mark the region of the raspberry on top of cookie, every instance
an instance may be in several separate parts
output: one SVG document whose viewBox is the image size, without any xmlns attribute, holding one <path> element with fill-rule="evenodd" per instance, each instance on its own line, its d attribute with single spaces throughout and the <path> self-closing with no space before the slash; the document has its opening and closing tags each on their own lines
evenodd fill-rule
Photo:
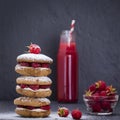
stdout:
<svg viewBox="0 0 120 120">
<path fill-rule="evenodd" d="M 31 42 L 30 46 L 26 46 L 29 48 L 28 52 L 36 54 L 39 54 L 41 51 L 41 49 L 39 45 L 35 44 L 32 44 Z"/>
<path fill-rule="evenodd" d="M 26 46 L 29 48 L 28 53 L 23 54 L 18 56 L 17 58 L 17 62 L 22 66 L 33 67 L 35 68 L 40 67 L 44 67 L 49 68 L 49 63 L 50 65 L 53 61 L 51 58 L 43 54 L 41 54 L 41 49 L 39 45 L 35 44 L 32 44 L 31 42 L 30 46 Z"/>
<path fill-rule="evenodd" d="M 39 76 L 46 76 L 50 74 L 51 73 L 50 64 L 51 64 L 53 63 L 53 59 L 41 53 L 41 49 L 38 45 L 34 44 L 29 45 L 31 46 L 27 46 L 29 49 L 27 53 L 22 54 L 17 57 L 17 64 L 15 68 L 15 71 L 20 74 L 23 75 Z"/>
</svg>

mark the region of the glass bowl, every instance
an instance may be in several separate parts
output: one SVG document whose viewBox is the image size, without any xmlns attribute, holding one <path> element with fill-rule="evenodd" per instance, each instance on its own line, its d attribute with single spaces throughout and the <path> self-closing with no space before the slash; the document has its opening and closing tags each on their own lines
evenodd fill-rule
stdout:
<svg viewBox="0 0 120 120">
<path fill-rule="evenodd" d="M 107 96 L 87 96 L 83 95 L 83 99 L 87 108 L 88 113 L 96 115 L 108 115 L 112 114 L 115 108 L 119 98 L 119 95 Z"/>
</svg>

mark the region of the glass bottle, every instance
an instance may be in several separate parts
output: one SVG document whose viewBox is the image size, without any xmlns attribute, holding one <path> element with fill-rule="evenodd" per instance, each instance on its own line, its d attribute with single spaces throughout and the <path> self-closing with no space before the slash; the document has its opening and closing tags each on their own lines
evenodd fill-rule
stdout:
<svg viewBox="0 0 120 120">
<path fill-rule="evenodd" d="M 58 102 L 77 102 L 78 100 L 78 56 L 76 46 L 75 37 L 74 33 L 70 34 L 69 30 L 64 30 L 66 31 L 63 31 L 60 37 L 59 50 L 58 49 L 57 60 L 57 98 Z"/>
</svg>

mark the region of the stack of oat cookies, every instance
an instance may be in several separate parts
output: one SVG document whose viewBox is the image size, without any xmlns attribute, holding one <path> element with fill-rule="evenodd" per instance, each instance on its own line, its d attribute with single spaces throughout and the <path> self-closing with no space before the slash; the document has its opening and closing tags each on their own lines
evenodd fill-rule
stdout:
<svg viewBox="0 0 120 120">
<path fill-rule="evenodd" d="M 24 54 L 19 55 L 17 58 L 17 64 L 15 67 L 15 71 L 21 75 L 21 76 L 16 79 L 16 84 L 17 82 L 16 88 L 16 92 L 21 95 L 23 95 L 20 97 L 15 99 L 14 102 L 14 103 L 16 106 L 15 112 L 20 115 L 26 117 L 47 117 L 50 113 L 50 100 L 46 97 L 49 97 L 52 93 L 50 87 L 52 83 L 51 79 L 48 77 L 46 77 L 50 74 L 51 74 L 50 64 L 52 64 L 53 60 L 49 57 L 45 55 L 40 53 L 41 51 L 40 47 L 39 46 L 35 44 L 31 44 L 29 47 L 29 52 Z"/>
</svg>

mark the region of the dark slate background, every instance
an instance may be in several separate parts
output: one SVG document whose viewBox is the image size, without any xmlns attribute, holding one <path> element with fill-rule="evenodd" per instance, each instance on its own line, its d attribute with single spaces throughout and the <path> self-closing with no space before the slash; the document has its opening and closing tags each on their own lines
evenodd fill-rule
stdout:
<svg viewBox="0 0 120 120">
<path fill-rule="evenodd" d="M 79 101 L 83 102 L 82 101 L 82 95 L 87 87 L 92 83 L 100 79 L 104 80 L 109 84 L 113 84 L 113 86 L 117 88 L 119 95 L 120 91 L 120 0 L 0 0 L 0 100 L 12 100 L 18 96 L 18 95 L 15 91 L 16 82 L 15 81 L 17 76 L 19 76 L 14 70 L 16 63 L 16 57 L 20 54 L 24 53 L 28 49 L 24 47 L 30 44 L 30 42 L 35 43 L 40 45 L 43 53 L 53 58 L 54 62 L 51 67 L 53 71 L 50 76 L 53 81 L 52 89 L 53 93 L 50 100 L 56 100 L 56 86 L 57 82 L 56 75 L 56 58 L 59 42 L 59 38 L 62 30 L 69 29 L 72 18 L 76 20 L 75 33 L 76 31 L 76 39 L 79 56 Z"/>
</svg>

